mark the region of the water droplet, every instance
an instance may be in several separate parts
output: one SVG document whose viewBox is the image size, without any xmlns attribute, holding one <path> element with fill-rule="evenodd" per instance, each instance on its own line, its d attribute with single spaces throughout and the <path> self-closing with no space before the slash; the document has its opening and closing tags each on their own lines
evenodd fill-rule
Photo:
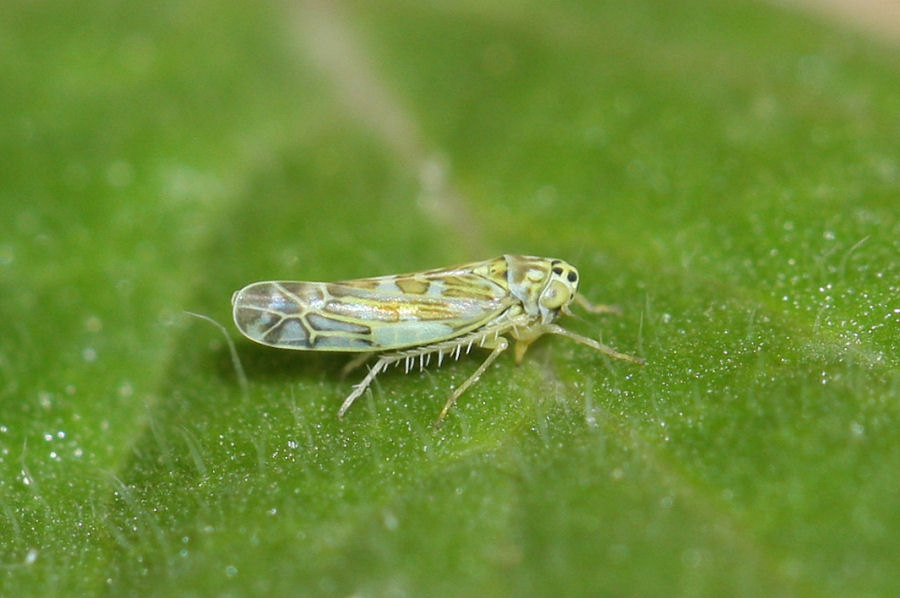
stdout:
<svg viewBox="0 0 900 598">
<path fill-rule="evenodd" d="M 39 553 L 37 549 L 31 547 L 28 551 L 24 560 L 24 565 L 32 565 L 37 560 Z"/>
</svg>

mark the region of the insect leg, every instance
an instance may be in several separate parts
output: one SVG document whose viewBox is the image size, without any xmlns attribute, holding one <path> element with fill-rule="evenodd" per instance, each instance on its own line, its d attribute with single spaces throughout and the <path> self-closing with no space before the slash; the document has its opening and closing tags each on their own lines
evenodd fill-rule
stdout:
<svg viewBox="0 0 900 598">
<path fill-rule="evenodd" d="M 369 371 L 365 378 L 358 384 L 354 385 L 353 390 L 344 401 L 338 411 L 338 417 L 342 418 L 345 413 L 359 396 L 365 391 L 377 375 L 388 365 L 397 360 L 397 356 L 382 355 L 375 364 Z"/>
<path fill-rule="evenodd" d="M 590 302 L 587 298 L 580 294 L 575 294 L 575 302 L 581 307 L 590 313 L 597 314 L 611 314 L 621 316 L 623 311 L 617 306 L 612 305 L 594 304 Z"/>
<path fill-rule="evenodd" d="M 579 335 L 558 325 L 552 324 L 543 326 L 543 332 L 563 336 L 568 338 L 578 343 L 592 348 L 614 358 L 623 360 L 642 365 L 646 363 L 644 359 L 621 353 L 593 339 Z"/>
<path fill-rule="evenodd" d="M 490 364 L 509 346 L 506 338 L 497 336 L 496 340 L 486 344 L 490 349 L 493 344 L 493 350 L 490 354 L 473 374 L 454 391 L 446 402 L 434 424 L 435 427 L 438 427 L 456 401 L 473 383 L 477 381 Z"/>
<path fill-rule="evenodd" d="M 345 364 L 341 371 L 340 376 L 341 379 L 345 378 L 349 373 L 363 364 L 374 354 L 372 353 L 361 353 Z"/>
</svg>

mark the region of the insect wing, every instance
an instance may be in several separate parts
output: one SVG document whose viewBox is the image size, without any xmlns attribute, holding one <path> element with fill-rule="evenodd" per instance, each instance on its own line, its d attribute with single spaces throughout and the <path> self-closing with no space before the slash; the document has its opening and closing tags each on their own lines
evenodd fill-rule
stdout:
<svg viewBox="0 0 900 598">
<path fill-rule="evenodd" d="M 263 282 L 251 284 L 233 296 L 234 320 L 241 332 L 252 340 L 270 346 L 296 349 L 359 352 L 420 346 L 452 338 L 479 328 L 499 315 L 516 301 L 502 282 L 476 273 L 473 268 L 485 264 L 481 262 L 470 267 L 461 267 L 395 276 L 389 276 L 332 283 L 302 282 Z"/>
<path fill-rule="evenodd" d="M 265 345 L 282 348 L 328 350 L 324 338 L 317 338 L 315 325 L 326 305 L 326 283 L 266 281 L 253 283 L 236 292 L 232 298 L 234 322 L 243 335 L 254 341 Z M 370 332 L 368 327 L 355 326 L 349 322 L 342 322 L 342 331 L 335 330 L 336 324 L 331 326 L 332 332 L 328 335 L 335 346 L 331 350 L 360 351 L 368 350 L 370 343 L 365 335 Z"/>
</svg>

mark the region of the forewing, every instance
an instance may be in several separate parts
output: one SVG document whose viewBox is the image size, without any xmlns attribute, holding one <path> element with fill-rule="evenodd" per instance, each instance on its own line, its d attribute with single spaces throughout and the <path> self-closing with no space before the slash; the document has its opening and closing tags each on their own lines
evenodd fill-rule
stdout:
<svg viewBox="0 0 900 598">
<path fill-rule="evenodd" d="M 375 351 L 419 346 L 452 338 L 479 328 L 499 315 L 515 302 L 502 282 L 476 273 L 474 267 L 485 265 L 485 261 L 469 266 L 402 275 L 328 283 L 290 282 L 264 282 L 252 284 L 237 292 L 233 298 L 234 321 L 244 335 L 258 343 L 283 348 L 337 351 Z"/>
</svg>

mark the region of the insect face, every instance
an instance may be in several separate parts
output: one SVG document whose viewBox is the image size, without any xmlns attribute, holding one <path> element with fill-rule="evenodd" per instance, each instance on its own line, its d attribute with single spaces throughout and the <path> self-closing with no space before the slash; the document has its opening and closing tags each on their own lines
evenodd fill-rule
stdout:
<svg viewBox="0 0 900 598">
<path fill-rule="evenodd" d="M 560 311 L 570 304 L 574 299 L 577 291 L 579 279 L 577 269 L 563 260 L 554 260 L 551 265 L 550 273 L 538 301 L 543 323 L 550 323 L 558 317 Z"/>
</svg>

